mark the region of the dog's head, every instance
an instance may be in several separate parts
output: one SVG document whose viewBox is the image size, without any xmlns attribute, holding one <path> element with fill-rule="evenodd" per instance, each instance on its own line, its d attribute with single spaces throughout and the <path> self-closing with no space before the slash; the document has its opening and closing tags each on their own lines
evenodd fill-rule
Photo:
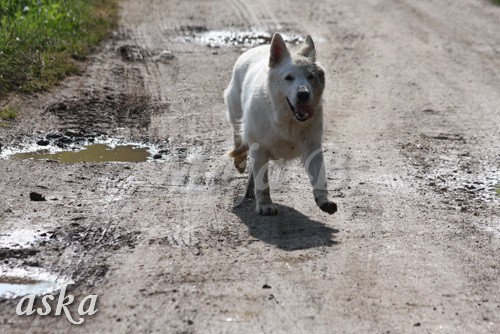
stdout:
<svg viewBox="0 0 500 334">
<path fill-rule="evenodd" d="M 311 36 L 307 36 L 303 45 L 296 50 L 289 50 L 280 34 L 275 33 L 272 39 L 270 48 L 269 71 L 269 76 L 271 91 L 274 100 L 285 104 L 288 108 L 291 116 L 300 122 L 304 122 L 314 117 L 316 113 L 320 111 L 321 97 L 325 83 L 325 74 L 323 69 L 316 61 L 316 50 Z"/>
</svg>

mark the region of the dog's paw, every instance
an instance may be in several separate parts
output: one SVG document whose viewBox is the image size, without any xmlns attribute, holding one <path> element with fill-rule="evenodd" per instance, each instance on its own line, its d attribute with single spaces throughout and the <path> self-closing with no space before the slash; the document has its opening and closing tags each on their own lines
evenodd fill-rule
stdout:
<svg viewBox="0 0 500 334">
<path fill-rule="evenodd" d="M 244 173 L 245 169 L 246 169 L 247 159 L 248 145 L 240 145 L 233 150 L 229 152 L 228 151 L 228 155 L 234 159 L 234 165 L 238 171 L 240 173 Z"/>
<path fill-rule="evenodd" d="M 320 205 L 320 209 L 325 212 L 329 214 L 332 214 L 336 212 L 337 211 L 337 207 L 336 203 L 335 203 L 331 201 L 326 201 Z"/>
<path fill-rule="evenodd" d="M 236 168 L 240 174 L 245 172 L 246 166 L 246 156 L 244 160 L 243 160 L 235 158 L 234 160 L 234 164 Z"/>
<path fill-rule="evenodd" d="M 260 215 L 274 215 L 278 214 L 278 210 L 276 205 L 274 204 L 266 204 L 262 205 L 257 205 L 256 208 L 256 212 Z"/>
</svg>

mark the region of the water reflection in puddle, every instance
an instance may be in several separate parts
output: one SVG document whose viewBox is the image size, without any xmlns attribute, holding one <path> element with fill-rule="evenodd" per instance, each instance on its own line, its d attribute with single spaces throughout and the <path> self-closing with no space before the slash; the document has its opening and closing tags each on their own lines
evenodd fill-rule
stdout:
<svg viewBox="0 0 500 334">
<path fill-rule="evenodd" d="M 21 160 L 25 159 L 44 160 L 48 159 L 57 161 L 63 163 L 74 163 L 87 162 L 91 163 L 112 162 L 142 162 L 147 161 L 150 156 L 147 148 L 134 146 L 135 145 L 118 145 L 113 147 L 103 144 L 94 144 L 83 147 L 83 149 L 76 151 L 49 152 L 48 150 L 41 150 L 33 152 L 12 154 L 11 158 Z"/>
<path fill-rule="evenodd" d="M 5 270 L 0 269 L 0 298 L 14 298 L 34 294 L 32 295 L 40 296 L 54 292 L 60 289 L 67 281 L 57 277 L 49 273 L 38 270 L 29 271 L 22 269 L 16 269 L 4 271 Z"/>
</svg>

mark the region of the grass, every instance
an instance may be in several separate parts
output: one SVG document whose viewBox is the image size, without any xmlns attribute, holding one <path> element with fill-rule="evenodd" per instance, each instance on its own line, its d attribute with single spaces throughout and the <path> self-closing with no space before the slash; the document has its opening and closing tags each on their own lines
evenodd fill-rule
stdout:
<svg viewBox="0 0 500 334">
<path fill-rule="evenodd" d="M 14 119 L 18 115 L 18 111 L 17 108 L 9 106 L 7 106 L 3 108 L 0 108 L 0 120 L 1 120 L 5 121 Z"/>
<path fill-rule="evenodd" d="M 19 112 L 17 107 L 15 107 L 7 105 L 6 107 L 0 108 L 0 128 L 4 128 L 9 126 L 10 122 L 8 121 L 11 121 L 17 117 Z"/>
<path fill-rule="evenodd" d="M 492 3 L 496 5 L 500 5 L 500 0 L 491 0 Z"/>
<path fill-rule="evenodd" d="M 80 73 L 79 61 L 83 60 L 99 42 L 103 40 L 116 25 L 118 18 L 118 0 L 0 0 L 0 99 L 5 98 L 6 94 L 13 91 L 24 92 L 32 92 L 50 89 L 66 76 Z"/>
</svg>

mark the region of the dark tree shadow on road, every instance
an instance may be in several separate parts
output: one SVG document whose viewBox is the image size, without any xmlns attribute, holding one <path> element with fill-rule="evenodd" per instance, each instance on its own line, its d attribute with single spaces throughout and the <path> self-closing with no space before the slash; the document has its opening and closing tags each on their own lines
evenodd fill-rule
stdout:
<svg viewBox="0 0 500 334">
<path fill-rule="evenodd" d="M 268 244 L 274 245 L 283 250 L 289 251 L 313 248 L 323 246 L 331 246 L 339 243 L 334 240 L 334 234 L 339 232 L 339 230 L 329 227 L 322 223 L 311 219 L 293 208 L 286 206 L 277 204 L 279 212 L 279 214 L 274 216 L 262 216 L 255 213 L 255 204 L 253 201 L 245 200 L 233 208 L 232 212 L 237 215 L 248 228 L 251 235 Z"/>
</svg>

